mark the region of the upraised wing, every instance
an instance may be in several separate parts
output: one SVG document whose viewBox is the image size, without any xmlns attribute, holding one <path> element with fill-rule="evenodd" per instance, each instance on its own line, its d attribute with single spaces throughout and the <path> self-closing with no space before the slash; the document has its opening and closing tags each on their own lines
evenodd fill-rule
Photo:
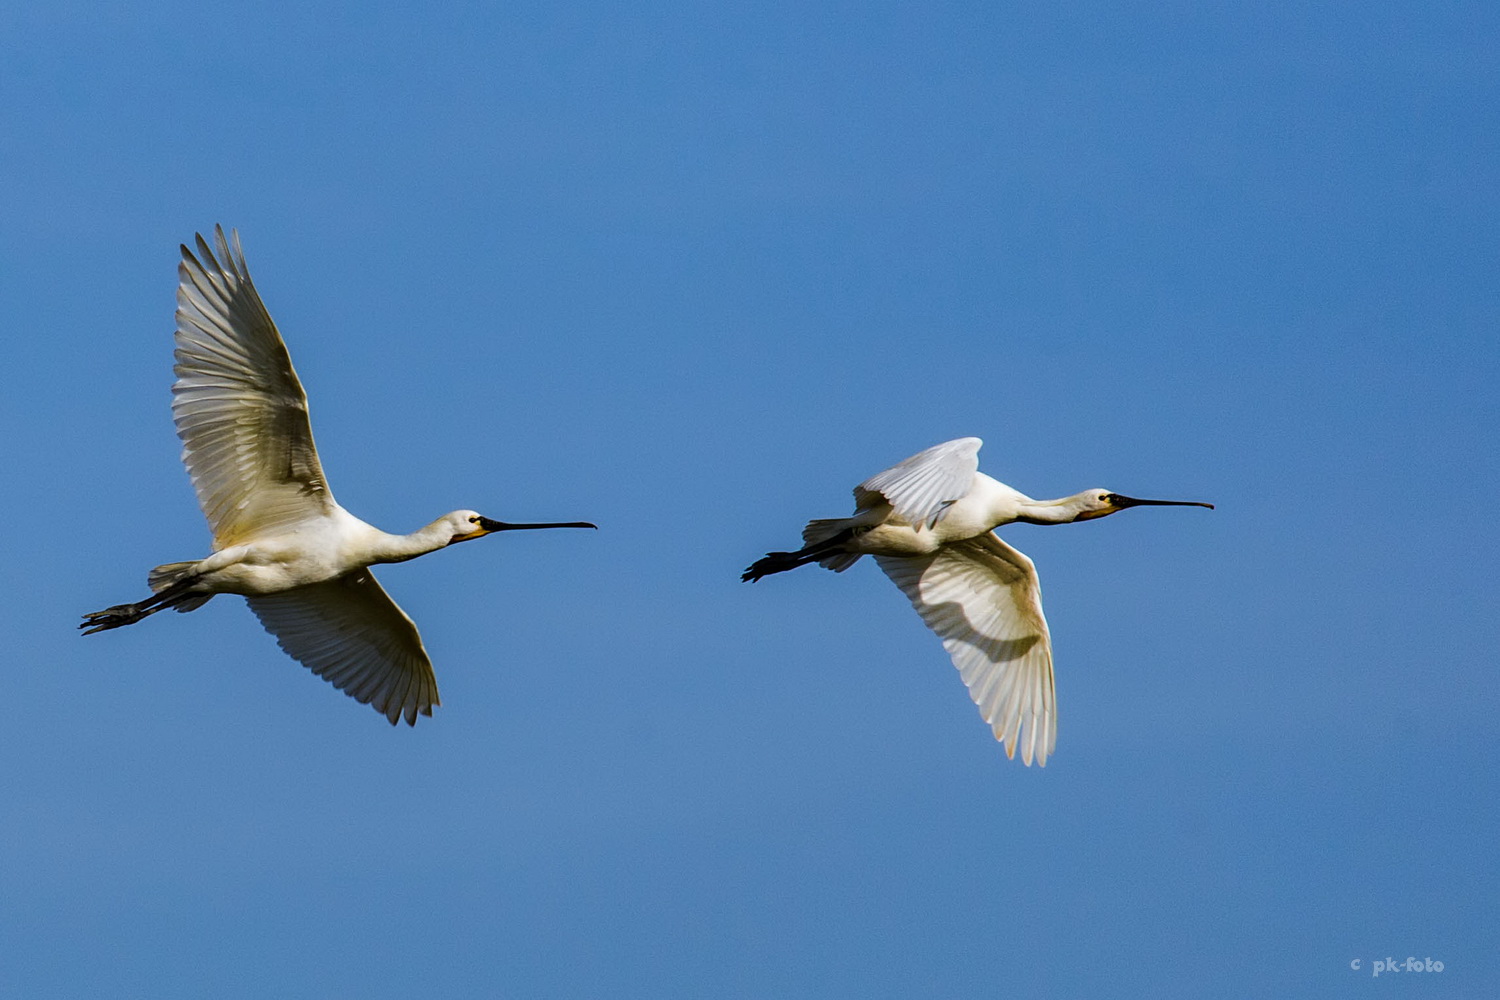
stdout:
<svg viewBox="0 0 1500 1000">
<path fill-rule="evenodd" d="M 857 508 L 862 510 L 875 505 L 881 498 L 890 503 L 896 515 L 914 527 L 933 527 L 947 507 L 970 492 L 978 466 L 977 456 L 983 441 L 975 437 L 967 437 L 935 445 L 870 478 L 854 489 Z"/>
<path fill-rule="evenodd" d="M 1055 748 L 1056 730 L 1055 692 L 1049 633 L 1041 607 L 1037 575 L 1030 559 L 989 532 L 971 539 L 944 546 L 934 555 L 902 558 L 875 555 L 880 567 L 906 594 L 928 627 L 941 638 L 981 714 L 1012 758 L 1018 745 L 1027 766 L 1035 759 L 1041 767 Z"/>
<path fill-rule="evenodd" d="M 286 653 L 359 702 L 371 705 L 395 725 L 404 713 L 407 723 L 414 726 L 417 713 L 431 716 L 433 706 L 440 704 L 433 669 L 416 627 L 366 569 L 333 580 L 269 595 L 247 597 L 247 603 Z"/>
<path fill-rule="evenodd" d="M 334 503 L 319 462 L 310 429 L 306 396 L 291 363 L 287 349 L 251 281 L 236 232 L 232 252 L 221 227 L 216 227 L 217 257 L 200 234 L 196 237 L 197 256 L 183 245 L 177 297 L 176 364 L 172 406 L 177 432 L 184 443 L 183 458 L 212 531 L 216 550 L 330 511 Z"/>
</svg>

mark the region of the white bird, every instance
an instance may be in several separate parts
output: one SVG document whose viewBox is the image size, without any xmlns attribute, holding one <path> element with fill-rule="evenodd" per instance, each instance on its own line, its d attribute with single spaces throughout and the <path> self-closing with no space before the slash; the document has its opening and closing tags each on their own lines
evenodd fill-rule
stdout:
<svg viewBox="0 0 1500 1000">
<path fill-rule="evenodd" d="M 772 552 L 746 569 L 741 580 L 752 581 L 814 562 L 841 573 L 867 553 L 906 595 L 927 626 L 941 638 L 980 712 L 1012 759 L 1019 744 L 1025 764 L 1043 765 L 1056 746 L 1056 708 L 1050 639 L 1041 604 L 1038 580 L 1033 561 L 991 533 L 996 527 L 1018 521 L 1048 525 L 1095 519 L 1132 506 L 1191 505 L 1212 508 L 1208 503 L 1135 499 L 1097 488 L 1056 500 L 1035 500 L 977 471 L 981 439 L 970 437 L 936 444 L 855 487 L 856 512 L 851 518 L 812 520 L 803 531 L 804 547 L 796 552 Z"/>
<path fill-rule="evenodd" d="M 219 593 L 241 594 L 284 651 L 344 692 L 384 714 L 394 726 L 402 716 L 413 726 L 418 713 L 430 716 L 439 699 L 433 668 L 414 624 L 385 592 L 367 567 L 405 560 L 501 530 L 596 526 L 586 522 L 516 524 L 492 520 L 471 510 L 455 510 L 407 536 L 388 534 L 351 515 L 335 501 L 324 478 L 310 429 L 306 397 L 282 340 L 250 278 L 236 231 L 231 252 L 221 227 L 216 227 L 217 258 L 200 234 L 197 255 L 181 246 L 172 409 L 185 463 L 213 535 L 213 553 L 205 559 L 159 565 L 147 577 L 153 596 L 139 603 L 119 605 L 84 616 L 85 635 L 135 623 L 165 608 L 191 612 Z"/>
</svg>

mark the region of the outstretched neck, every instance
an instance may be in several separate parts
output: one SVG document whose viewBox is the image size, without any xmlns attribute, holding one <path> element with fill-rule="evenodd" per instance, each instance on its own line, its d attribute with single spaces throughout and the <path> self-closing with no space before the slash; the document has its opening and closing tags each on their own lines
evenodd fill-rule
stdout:
<svg viewBox="0 0 1500 1000">
<path fill-rule="evenodd" d="M 1078 495 L 1056 500 L 1037 500 L 982 473 L 975 473 L 971 495 L 957 506 L 968 508 L 978 520 L 986 521 L 985 530 L 1018 521 L 1035 524 L 1059 524 L 1071 522 L 1079 512 Z"/>
<path fill-rule="evenodd" d="M 447 546 L 454 540 L 454 529 L 447 517 L 437 520 L 410 534 L 400 535 L 381 532 L 373 547 L 376 554 L 375 562 L 388 563 L 405 561 Z"/>
<path fill-rule="evenodd" d="M 1019 512 L 1015 520 L 1027 523 L 1044 525 L 1072 523 L 1084 509 L 1083 503 L 1086 493 L 1052 500 L 1030 500 L 1018 505 Z"/>
</svg>

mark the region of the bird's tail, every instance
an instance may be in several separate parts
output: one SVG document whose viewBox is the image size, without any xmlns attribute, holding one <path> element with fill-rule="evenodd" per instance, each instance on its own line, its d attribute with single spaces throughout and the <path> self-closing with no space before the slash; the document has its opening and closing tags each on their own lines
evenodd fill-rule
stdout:
<svg viewBox="0 0 1500 1000">
<path fill-rule="evenodd" d="M 197 564 L 196 560 L 159 565 L 151 570 L 148 576 L 148 585 L 153 593 L 159 593 L 175 583 L 189 576 Z"/>
<path fill-rule="evenodd" d="M 133 624 L 170 607 L 180 612 L 187 612 L 200 607 L 213 597 L 212 593 L 193 593 L 191 589 L 197 579 L 195 572 L 198 562 L 178 562 L 155 567 L 148 575 L 148 581 L 154 596 L 141 602 L 118 605 L 85 615 L 78 627 L 87 635 Z"/>
<path fill-rule="evenodd" d="M 851 528 L 851 519 L 847 518 L 837 519 L 816 519 L 809 522 L 803 530 L 802 535 L 806 551 L 833 539 Z M 834 551 L 818 561 L 820 566 L 838 572 L 842 572 L 854 564 L 861 556 L 857 553 Z"/>
<path fill-rule="evenodd" d="M 847 519 L 812 521 L 804 531 L 804 537 L 809 542 L 797 552 L 771 552 L 750 566 L 742 575 L 742 581 L 754 582 L 768 575 L 787 571 L 814 562 L 840 572 L 859 558 L 859 554 L 848 554 L 840 547 L 866 528 L 850 525 Z"/>
<path fill-rule="evenodd" d="M 159 594 L 192 576 L 198 561 L 187 561 L 160 565 L 151 570 L 148 576 L 148 585 L 154 594 Z M 197 609 L 213 597 L 212 593 L 188 597 L 172 602 L 171 606 L 177 611 L 184 613 Z"/>
</svg>

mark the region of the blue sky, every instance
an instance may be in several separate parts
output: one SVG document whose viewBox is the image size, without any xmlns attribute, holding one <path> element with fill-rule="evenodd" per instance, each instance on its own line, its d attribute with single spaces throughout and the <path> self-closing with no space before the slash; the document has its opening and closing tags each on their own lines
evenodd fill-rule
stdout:
<svg viewBox="0 0 1500 1000">
<path fill-rule="evenodd" d="M 0 994 L 31 997 L 496 996 L 726 997 L 1490 995 L 1500 974 L 1495 557 L 1499 15 L 1487 4 L 1256 5 L 773 4 L 15 4 L 0 14 L 0 299 L 7 316 L 5 437 L 10 719 L 0 732 L 6 803 L 0 845 Z M 592 519 L 600 532 L 505 535 L 382 571 L 382 581 L 422 628 L 445 699 L 435 718 L 397 732 L 284 657 L 237 599 L 81 640 L 76 615 L 140 595 L 150 566 L 207 553 L 207 539 L 167 413 L 176 246 L 218 222 L 234 227 L 307 387 L 325 468 L 340 502 L 375 525 L 406 532 L 457 506 L 512 520 Z M 937 643 L 874 566 L 737 582 L 751 559 L 794 544 L 805 519 L 846 513 L 853 484 L 932 442 L 983 436 L 982 469 L 1037 497 L 1102 486 L 1131 495 L 1213 500 L 1218 510 L 1141 510 L 1082 526 L 1004 532 L 1039 564 L 1054 639 L 1060 709 L 1058 750 L 1044 771 L 1004 759 Z M 1442 973 L 1370 975 L 1386 956 L 1443 961 Z"/>
</svg>

